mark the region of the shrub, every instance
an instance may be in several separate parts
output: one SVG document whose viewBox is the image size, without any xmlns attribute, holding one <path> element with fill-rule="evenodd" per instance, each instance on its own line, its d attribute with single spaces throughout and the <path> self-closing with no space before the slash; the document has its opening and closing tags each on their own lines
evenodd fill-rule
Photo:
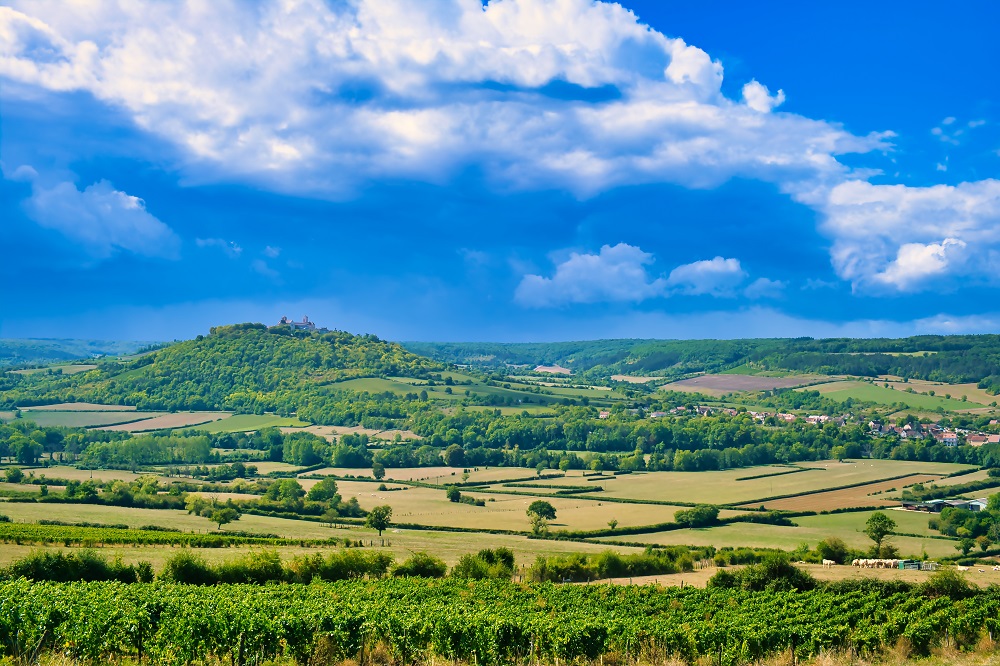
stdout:
<svg viewBox="0 0 1000 666">
<path fill-rule="evenodd" d="M 167 560 L 164 568 L 159 575 L 160 580 L 172 582 L 199 585 L 210 585 L 218 582 L 215 571 L 209 566 L 202 556 L 194 554 L 187 550 L 182 550 Z"/>
<path fill-rule="evenodd" d="M 0 573 L 1 578 L 17 578 L 22 577 L 37 581 L 72 582 L 77 581 L 118 581 L 128 583 L 152 581 L 152 569 L 148 562 L 141 562 L 136 566 L 123 564 L 119 558 L 112 562 L 88 549 L 77 552 L 69 553 L 36 551 L 10 565 Z"/>
<path fill-rule="evenodd" d="M 451 576 L 458 578 L 473 579 L 510 579 L 513 575 L 515 560 L 513 552 L 504 547 L 494 549 L 484 549 L 475 554 L 467 554 L 462 556 L 451 572 Z"/>
<path fill-rule="evenodd" d="M 392 575 L 397 576 L 422 577 L 429 578 L 443 578 L 447 571 L 447 566 L 443 561 L 426 553 L 419 552 L 413 554 L 410 558 L 395 568 Z"/>
</svg>

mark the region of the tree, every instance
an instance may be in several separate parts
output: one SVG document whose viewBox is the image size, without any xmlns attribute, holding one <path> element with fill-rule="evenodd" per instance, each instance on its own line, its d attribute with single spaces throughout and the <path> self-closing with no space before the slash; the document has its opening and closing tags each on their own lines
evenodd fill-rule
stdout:
<svg viewBox="0 0 1000 666">
<path fill-rule="evenodd" d="M 831 560 L 840 564 L 844 564 L 847 560 L 850 554 L 850 550 L 846 543 L 841 539 L 836 537 L 830 537 L 820 542 L 817 546 L 817 551 L 824 560 Z"/>
<path fill-rule="evenodd" d="M 384 530 L 388 528 L 391 523 L 392 509 L 389 505 L 381 505 L 373 508 L 369 513 L 366 519 L 365 526 L 377 530 L 380 537 Z"/>
<path fill-rule="evenodd" d="M 884 512 L 878 511 L 873 513 L 866 523 L 864 531 L 866 535 L 873 540 L 874 544 L 873 552 L 877 554 L 881 551 L 883 542 L 887 537 L 893 533 L 896 528 L 896 523 L 887 515 Z"/>
<path fill-rule="evenodd" d="M 447 499 L 451 502 L 459 502 L 461 498 L 461 494 L 457 487 L 451 486 L 446 490 L 446 495 Z"/>
<path fill-rule="evenodd" d="M 960 550 L 963 556 L 967 556 L 974 546 L 976 542 L 970 538 L 962 538 L 956 546 L 955 545 L 956 550 Z"/>
<path fill-rule="evenodd" d="M 463 467 L 465 464 L 465 451 L 459 444 L 452 444 L 446 448 L 443 455 L 445 464 L 451 467 Z"/>
<path fill-rule="evenodd" d="M 220 530 L 223 525 L 240 519 L 240 514 L 235 508 L 225 507 L 212 512 L 210 520 L 218 524 Z"/>
<path fill-rule="evenodd" d="M 985 535 L 980 535 L 975 540 L 981 551 L 985 553 L 989 548 L 993 544 L 989 537 Z"/>
<path fill-rule="evenodd" d="M 311 501 L 326 502 L 336 497 L 339 498 L 338 491 L 338 486 L 336 480 L 327 476 L 314 485 L 309 491 L 306 498 Z"/>
<path fill-rule="evenodd" d="M 339 512 L 334 508 L 329 508 L 323 513 L 322 517 L 322 521 L 332 528 L 339 516 Z"/>
<path fill-rule="evenodd" d="M 556 517 L 556 510 L 549 502 L 542 500 L 536 500 L 530 504 L 526 512 L 530 520 L 531 524 L 532 532 L 537 535 L 547 534 L 548 530 L 548 521 Z"/>
<path fill-rule="evenodd" d="M 530 504 L 527 510 L 527 514 L 530 516 L 533 514 L 547 520 L 551 520 L 556 518 L 556 510 L 552 504 L 543 500 L 536 500 Z"/>
<path fill-rule="evenodd" d="M 20 468 L 16 467 L 11 467 L 5 470 L 5 478 L 8 483 L 19 483 L 23 480 L 24 476 L 23 472 Z"/>
<path fill-rule="evenodd" d="M 376 480 L 382 480 L 385 476 L 385 469 L 384 465 L 380 462 L 372 462 L 372 469 L 373 475 Z"/>
<path fill-rule="evenodd" d="M 613 532 L 615 530 L 619 523 L 616 519 L 612 519 L 607 523 L 609 527 Z"/>
<path fill-rule="evenodd" d="M 677 511 L 674 516 L 675 522 L 690 528 L 700 527 L 713 524 L 718 520 L 719 508 L 709 505 L 698 505 L 690 509 Z"/>
</svg>

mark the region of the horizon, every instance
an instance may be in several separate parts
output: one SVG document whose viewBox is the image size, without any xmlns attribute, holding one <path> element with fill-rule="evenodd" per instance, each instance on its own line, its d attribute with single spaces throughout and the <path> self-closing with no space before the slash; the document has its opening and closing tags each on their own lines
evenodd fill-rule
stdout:
<svg viewBox="0 0 1000 666">
<path fill-rule="evenodd" d="M 406 342 L 568 342 L 625 339 L 886 338 L 1000 332 L 1000 87 L 989 85 L 1000 48 L 992 34 L 1000 7 L 980 1 L 944 15 L 930 2 L 804 6 L 688 6 L 678 2 L 561 0 L 445 0 L 432 6 L 375 0 L 347 3 L 303 2 L 294 6 L 172 3 L 142 8 L 104 2 L 85 7 L 46 0 L 0 0 L 0 178 L 0 242 L 8 251 L 0 276 L 12 288 L 0 320 L 0 338 L 148 341 L 188 340 L 225 321 L 276 322 L 283 315 L 307 312 L 319 325 Z"/>
</svg>

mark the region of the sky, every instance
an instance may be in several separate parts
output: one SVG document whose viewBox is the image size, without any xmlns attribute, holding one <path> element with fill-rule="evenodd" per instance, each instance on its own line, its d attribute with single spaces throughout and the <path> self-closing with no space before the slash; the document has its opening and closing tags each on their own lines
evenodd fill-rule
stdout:
<svg viewBox="0 0 1000 666">
<path fill-rule="evenodd" d="M 548 0 L 188 0 L 0 0 L 0 336 L 165 340 L 190 338 L 218 324 L 307 316 L 320 325 L 397 340 L 536 341 L 614 338 L 861 337 L 1000 332 L 1000 39 L 1000 4 L 976 0 L 949 7 L 927 1 L 810 3 Z"/>
</svg>

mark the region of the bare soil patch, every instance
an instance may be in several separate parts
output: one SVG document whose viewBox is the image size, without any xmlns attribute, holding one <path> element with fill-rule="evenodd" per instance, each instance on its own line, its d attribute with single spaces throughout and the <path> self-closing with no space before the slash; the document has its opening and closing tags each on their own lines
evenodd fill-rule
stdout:
<svg viewBox="0 0 1000 666">
<path fill-rule="evenodd" d="M 612 375 L 611 380 L 620 381 L 631 383 L 642 384 L 665 379 L 663 377 L 645 376 L 632 376 L 619 374 L 617 375 Z"/>
<path fill-rule="evenodd" d="M 232 416 L 227 412 L 182 412 L 180 413 L 171 413 L 135 422 L 113 425 L 99 428 L 105 430 L 135 432 L 142 432 L 158 430 L 191 427 L 221 420 Z"/>
</svg>

